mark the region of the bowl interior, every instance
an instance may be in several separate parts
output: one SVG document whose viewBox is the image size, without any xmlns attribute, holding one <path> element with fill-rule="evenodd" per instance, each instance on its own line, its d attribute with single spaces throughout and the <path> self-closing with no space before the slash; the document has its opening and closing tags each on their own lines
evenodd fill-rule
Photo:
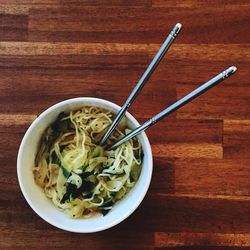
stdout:
<svg viewBox="0 0 250 250">
<path fill-rule="evenodd" d="M 116 113 L 120 108 L 119 106 L 105 100 L 94 98 L 75 98 L 57 104 L 44 111 L 32 124 L 27 131 L 23 139 L 18 153 L 17 168 L 19 183 L 23 194 L 29 204 L 37 214 L 49 223 L 57 227 L 68 231 L 77 232 L 94 232 L 103 230 L 111 227 L 117 224 L 129 216 L 138 206 L 144 197 L 148 189 L 150 183 L 152 172 L 152 154 L 149 142 L 145 133 L 140 134 L 138 137 L 142 144 L 144 155 L 142 170 L 140 177 L 136 184 L 124 198 L 114 206 L 112 210 L 105 216 L 100 215 L 87 219 L 75 219 L 67 218 L 66 214 L 57 209 L 50 200 L 45 195 L 42 190 L 34 181 L 32 170 L 32 168 L 40 139 L 43 132 L 56 118 L 60 112 L 74 110 L 88 105 L 102 107 L 111 110 Z M 126 114 L 129 127 L 134 128 L 140 125 L 129 113 Z"/>
</svg>

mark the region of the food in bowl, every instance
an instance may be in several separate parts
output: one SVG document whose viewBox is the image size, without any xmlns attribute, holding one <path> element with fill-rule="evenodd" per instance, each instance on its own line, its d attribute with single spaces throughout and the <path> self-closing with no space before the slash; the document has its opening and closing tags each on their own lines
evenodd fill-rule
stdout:
<svg viewBox="0 0 250 250">
<path fill-rule="evenodd" d="M 140 176 L 133 188 L 119 201 L 117 201 L 110 212 L 105 217 L 101 214 L 82 219 L 77 219 L 71 218 L 55 206 L 51 200 L 44 193 L 43 189 L 35 183 L 33 170 L 35 159 L 39 146 L 39 142 L 43 134 L 50 125 L 57 119 L 58 115 L 62 112 L 68 113 L 74 110 L 78 110 L 85 106 L 90 106 L 103 108 L 109 110 L 115 114 L 122 108 L 114 103 L 103 99 L 88 97 L 80 97 L 62 101 L 50 107 L 41 113 L 32 123 L 26 132 L 23 138 L 18 152 L 17 163 L 17 175 L 20 188 L 24 197 L 30 206 L 43 220 L 56 227 L 70 232 L 89 233 L 102 231 L 117 225 L 127 218 L 138 208 L 145 196 L 149 187 L 151 181 L 153 166 L 151 147 L 145 131 L 137 136 L 143 151 L 143 158 Z M 126 116 L 127 127 L 134 129 L 140 125 L 136 119 L 127 111 Z"/>
<path fill-rule="evenodd" d="M 110 111 L 99 107 L 89 106 L 85 106 L 79 109 L 66 113 L 62 112 L 58 117 L 43 133 L 35 159 L 33 171 L 35 181 L 43 190 L 46 196 L 51 199 L 55 206 L 64 211 L 70 218 L 88 218 L 100 213 L 105 215 L 112 209 L 115 203 L 123 198 L 135 185 L 140 175 L 143 156 L 142 147 L 140 141 L 136 138 L 131 139 L 115 150 L 108 150 L 98 145 L 99 142 L 109 126 L 111 125 L 114 114 Z M 124 118 L 112 134 L 106 144 L 110 145 L 121 138 L 130 131 Z"/>
</svg>

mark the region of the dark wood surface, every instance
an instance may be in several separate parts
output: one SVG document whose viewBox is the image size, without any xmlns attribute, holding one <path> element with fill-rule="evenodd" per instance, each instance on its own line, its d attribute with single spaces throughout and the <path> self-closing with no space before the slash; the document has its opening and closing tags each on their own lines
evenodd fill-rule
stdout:
<svg viewBox="0 0 250 250">
<path fill-rule="evenodd" d="M 137 248 L 152 249 L 175 247 L 217 247 L 224 249 L 250 246 L 250 85 L 249 78 L 250 70 L 250 2 L 246 0 L 216 0 L 212 1 L 192 0 L 43 0 L 0 0 L 0 193 L 0 249 L 72 248 L 77 247 L 89 249 L 133 249 Z M 183 23 L 183 29 L 177 40 L 131 108 L 131 113 L 142 122 L 230 65 L 238 66 L 238 72 L 229 79 L 147 131 L 152 146 L 154 157 L 154 170 L 152 182 L 148 194 L 138 209 L 127 219 L 119 225 L 107 231 L 85 235 L 69 233 L 50 226 L 33 212 L 24 199 L 19 188 L 16 175 L 16 160 L 19 144 L 27 128 L 39 113 L 53 104 L 68 98 L 83 96 L 100 97 L 122 105 L 126 98 L 176 21 Z"/>
</svg>

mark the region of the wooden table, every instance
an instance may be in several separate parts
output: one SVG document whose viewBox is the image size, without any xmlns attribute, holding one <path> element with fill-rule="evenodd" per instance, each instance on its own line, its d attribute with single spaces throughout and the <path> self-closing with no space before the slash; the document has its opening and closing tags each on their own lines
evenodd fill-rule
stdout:
<svg viewBox="0 0 250 250">
<path fill-rule="evenodd" d="M 169 1 L 159 0 L 88 0 L 0 0 L 0 160 L 1 164 L 0 187 L 0 249 L 34 249 L 82 247 L 88 249 L 133 249 L 137 248 L 152 249 L 187 246 L 210 246 L 227 248 L 250 246 L 250 85 L 249 79 L 250 59 L 250 4 L 249 0 L 231 1 L 173 0 Z M 53 104 L 72 97 L 91 96 L 103 98 L 122 105 L 162 42 L 176 22 L 183 22 L 183 29 L 173 46 L 131 108 L 131 113 L 142 122 L 229 66 L 234 65 L 238 66 L 238 72 L 229 79 L 147 131 L 152 146 L 154 157 L 154 170 L 152 182 L 148 194 L 136 212 L 118 226 L 103 232 L 83 235 L 66 232 L 53 227 L 37 216 L 26 202 L 20 191 L 16 175 L 16 158 L 20 142 L 27 128 L 39 113 Z"/>
</svg>

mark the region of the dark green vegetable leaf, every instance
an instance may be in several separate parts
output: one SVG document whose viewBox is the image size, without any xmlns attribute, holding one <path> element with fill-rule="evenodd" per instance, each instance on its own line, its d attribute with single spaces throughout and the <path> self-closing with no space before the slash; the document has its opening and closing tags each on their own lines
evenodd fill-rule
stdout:
<svg viewBox="0 0 250 250">
<path fill-rule="evenodd" d="M 111 209 L 101 209 L 101 212 L 103 216 L 107 215 L 109 213 Z"/>
<path fill-rule="evenodd" d="M 107 199 L 101 207 L 100 210 L 104 217 L 108 212 L 109 214 L 109 211 L 113 208 L 109 208 L 111 207 L 115 204 L 114 203 L 111 199 L 108 199 L 108 201 Z"/>
<path fill-rule="evenodd" d="M 56 140 L 61 133 L 65 133 L 71 130 L 73 130 L 72 128 L 70 119 L 62 120 L 64 118 L 68 115 L 62 111 L 58 116 L 54 123 L 51 126 L 52 131 L 51 138 L 53 142 Z"/>
<path fill-rule="evenodd" d="M 91 172 L 84 172 L 81 174 L 80 175 L 81 178 L 84 179 L 91 175 L 93 175 L 93 171 Z"/>
<path fill-rule="evenodd" d="M 77 194 L 76 193 L 77 188 L 76 185 L 69 183 L 68 183 L 66 188 L 66 192 L 63 197 L 61 201 L 61 203 L 65 203 L 66 201 L 70 199 L 70 197 L 75 198 L 77 197 L 73 194 Z"/>
<path fill-rule="evenodd" d="M 79 189 L 75 184 L 69 183 L 67 183 L 66 190 L 66 192 L 63 197 L 61 201 L 61 203 L 65 203 L 65 201 L 69 200 L 70 196 L 73 198 L 76 198 L 82 195 L 82 193 L 89 192 L 91 192 L 93 189 L 95 185 L 93 183 L 85 181 L 83 181 L 83 183 L 81 187 Z"/>
<path fill-rule="evenodd" d="M 68 179 L 70 175 L 70 173 L 67 169 L 62 166 L 62 164 L 60 164 L 60 168 L 62 169 L 63 174 L 66 179 Z"/>
<path fill-rule="evenodd" d="M 110 199 L 108 199 L 108 200 L 104 202 L 104 204 L 100 207 L 105 208 L 110 207 L 114 205 L 114 202 Z"/>
</svg>

